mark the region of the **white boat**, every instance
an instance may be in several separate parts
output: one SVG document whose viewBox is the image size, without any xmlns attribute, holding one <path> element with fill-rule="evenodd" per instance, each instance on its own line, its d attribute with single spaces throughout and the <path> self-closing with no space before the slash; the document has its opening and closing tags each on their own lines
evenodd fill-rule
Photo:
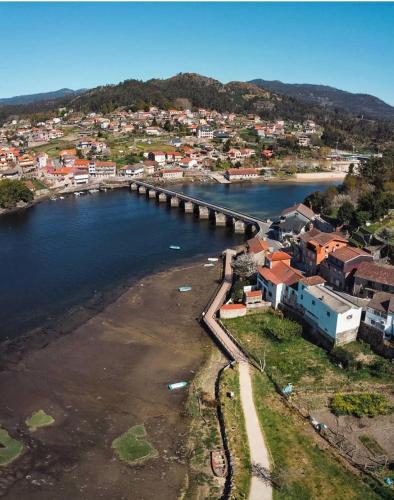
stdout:
<svg viewBox="0 0 394 500">
<path fill-rule="evenodd" d="M 181 248 L 180 246 L 176 245 L 170 245 L 169 248 L 173 250 L 180 250 Z"/>
<path fill-rule="evenodd" d="M 181 286 L 183 287 L 179 287 L 178 290 L 178 291 L 183 292 L 187 292 L 192 290 L 192 287 L 190 286 Z"/>
<path fill-rule="evenodd" d="M 64 200 L 66 198 L 64 196 L 60 196 L 59 198 L 60 200 Z"/>
<path fill-rule="evenodd" d="M 182 388 L 187 386 L 187 382 L 185 381 L 181 381 L 181 382 L 169 384 L 168 385 L 169 390 L 173 390 Z"/>
<path fill-rule="evenodd" d="M 220 259 L 216 258 L 208 258 L 207 260 L 211 262 L 216 262 Z"/>
<path fill-rule="evenodd" d="M 94 193 L 99 192 L 99 189 L 90 189 L 89 191 L 90 193 Z"/>
<path fill-rule="evenodd" d="M 212 263 L 208 263 L 204 264 L 204 267 L 214 267 L 214 264 Z"/>
<path fill-rule="evenodd" d="M 80 196 L 81 194 L 81 192 L 75 192 L 74 195 L 76 196 Z"/>
</svg>

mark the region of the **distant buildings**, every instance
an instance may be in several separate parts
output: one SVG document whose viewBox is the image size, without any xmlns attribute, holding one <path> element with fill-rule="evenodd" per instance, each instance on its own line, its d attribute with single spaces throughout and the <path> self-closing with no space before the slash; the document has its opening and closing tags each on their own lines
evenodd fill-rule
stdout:
<svg viewBox="0 0 394 500">
<path fill-rule="evenodd" d="M 240 180 L 248 180 L 256 178 L 259 176 L 257 169 L 253 168 L 241 168 L 237 169 L 230 169 L 226 170 L 225 175 L 225 176 L 229 181 Z"/>
</svg>

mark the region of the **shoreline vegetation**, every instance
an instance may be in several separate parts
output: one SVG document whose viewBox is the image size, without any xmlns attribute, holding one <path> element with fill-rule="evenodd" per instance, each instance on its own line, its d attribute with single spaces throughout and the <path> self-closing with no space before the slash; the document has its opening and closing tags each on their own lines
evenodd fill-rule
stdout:
<svg viewBox="0 0 394 500">
<path fill-rule="evenodd" d="M 233 184 L 240 184 L 251 185 L 264 183 L 275 184 L 283 184 L 325 182 L 329 183 L 335 181 L 342 182 L 347 174 L 336 172 L 317 172 L 315 173 L 300 173 L 284 177 L 275 177 L 267 178 L 261 177 L 251 180 L 246 180 L 232 181 Z M 15 206 L 6 208 L 0 208 L 0 216 L 24 210 L 31 208 L 38 204 L 48 200 L 53 196 L 71 195 L 78 191 L 87 191 L 90 189 L 97 188 L 100 184 L 95 184 L 78 186 L 65 190 L 60 190 L 56 189 L 50 191 L 46 194 L 36 197 L 28 202 L 23 202 L 19 203 Z M 203 179 L 192 177 L 185 177 L 180 180 L 172 181 L 159 179 L 159 185 L 171 186 L 179 184 L 192 183 L 216 184 L 218 182 L 213 179 L 204 177 Z M 132 181 L 132 179 L 128 179 L 120 182 L 103 182 L 109 189 L 126 189 Z M 150 182 L 152 179 L 145 179 Z M 156 179 L 151 182 L 158 182 Z"/>
</svg>

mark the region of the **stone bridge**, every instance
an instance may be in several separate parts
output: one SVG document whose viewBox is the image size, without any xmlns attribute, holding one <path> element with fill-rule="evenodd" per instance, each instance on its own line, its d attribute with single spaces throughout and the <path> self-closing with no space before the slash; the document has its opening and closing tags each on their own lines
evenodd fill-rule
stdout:
<svg viewBox="0 0 394 500">
<path fill-rule="evenodd" d="M 268 231 L 269 224 L 262 220 L 240 212 L 196 198 L 184 193 L 171 190 L 164 187 L 152 185 L 143 181 L 136 180 L 131 182 L 130 189 L 140 194 L 156 200 L 159 202 L 168 204 L 172 207 L 178 207 L 186 213 L 191 213 L 195 214 L 201 219 L 211 220 L 218 226 L 231 226 L 236 233 L 244 233 L 248 231 L 265 236 Z"/>
</svg>

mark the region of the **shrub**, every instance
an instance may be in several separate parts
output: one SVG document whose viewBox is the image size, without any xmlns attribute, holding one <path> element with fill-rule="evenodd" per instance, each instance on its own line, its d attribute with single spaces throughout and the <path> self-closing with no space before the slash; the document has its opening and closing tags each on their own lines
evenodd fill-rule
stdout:
<svg viewBox="0 0 394 500">
<path fill-rule="evenodd" d="M 379 394 L 368 393 L 352 394 L 344 394 L 338 393 L 331 399 L 331 409 L 335 415 L 353 415 L 359 417 L 366 416 L 371 417 L 388 414 L 392 412 L 392 408 L 387 401 L 385 397 Z"/>
<path fill-rule="evenodd" d="M 282 318 L 276 315 L 272 315 L 269 323 L 264 328 L 264 332 L 270 336 L 274 339 L 281 342 L 293 340 L 296 337 L 300 336 L 302 333 L 302 326 L 298 323 L 294 321 L 284 318 Z"/>
<path fill-rule="evenodd" d="M 362 368 L 362 363 L 356 359 L 356 355 L 352 352 L 341 347 L 337 347 L 332 349 L 330 353 L 330 357 L 333 362 L 337 364 L 341 364 L 343 368 L 344 368 L 350 371 L 354 371 L 358 370 Z"/>
</svg>

